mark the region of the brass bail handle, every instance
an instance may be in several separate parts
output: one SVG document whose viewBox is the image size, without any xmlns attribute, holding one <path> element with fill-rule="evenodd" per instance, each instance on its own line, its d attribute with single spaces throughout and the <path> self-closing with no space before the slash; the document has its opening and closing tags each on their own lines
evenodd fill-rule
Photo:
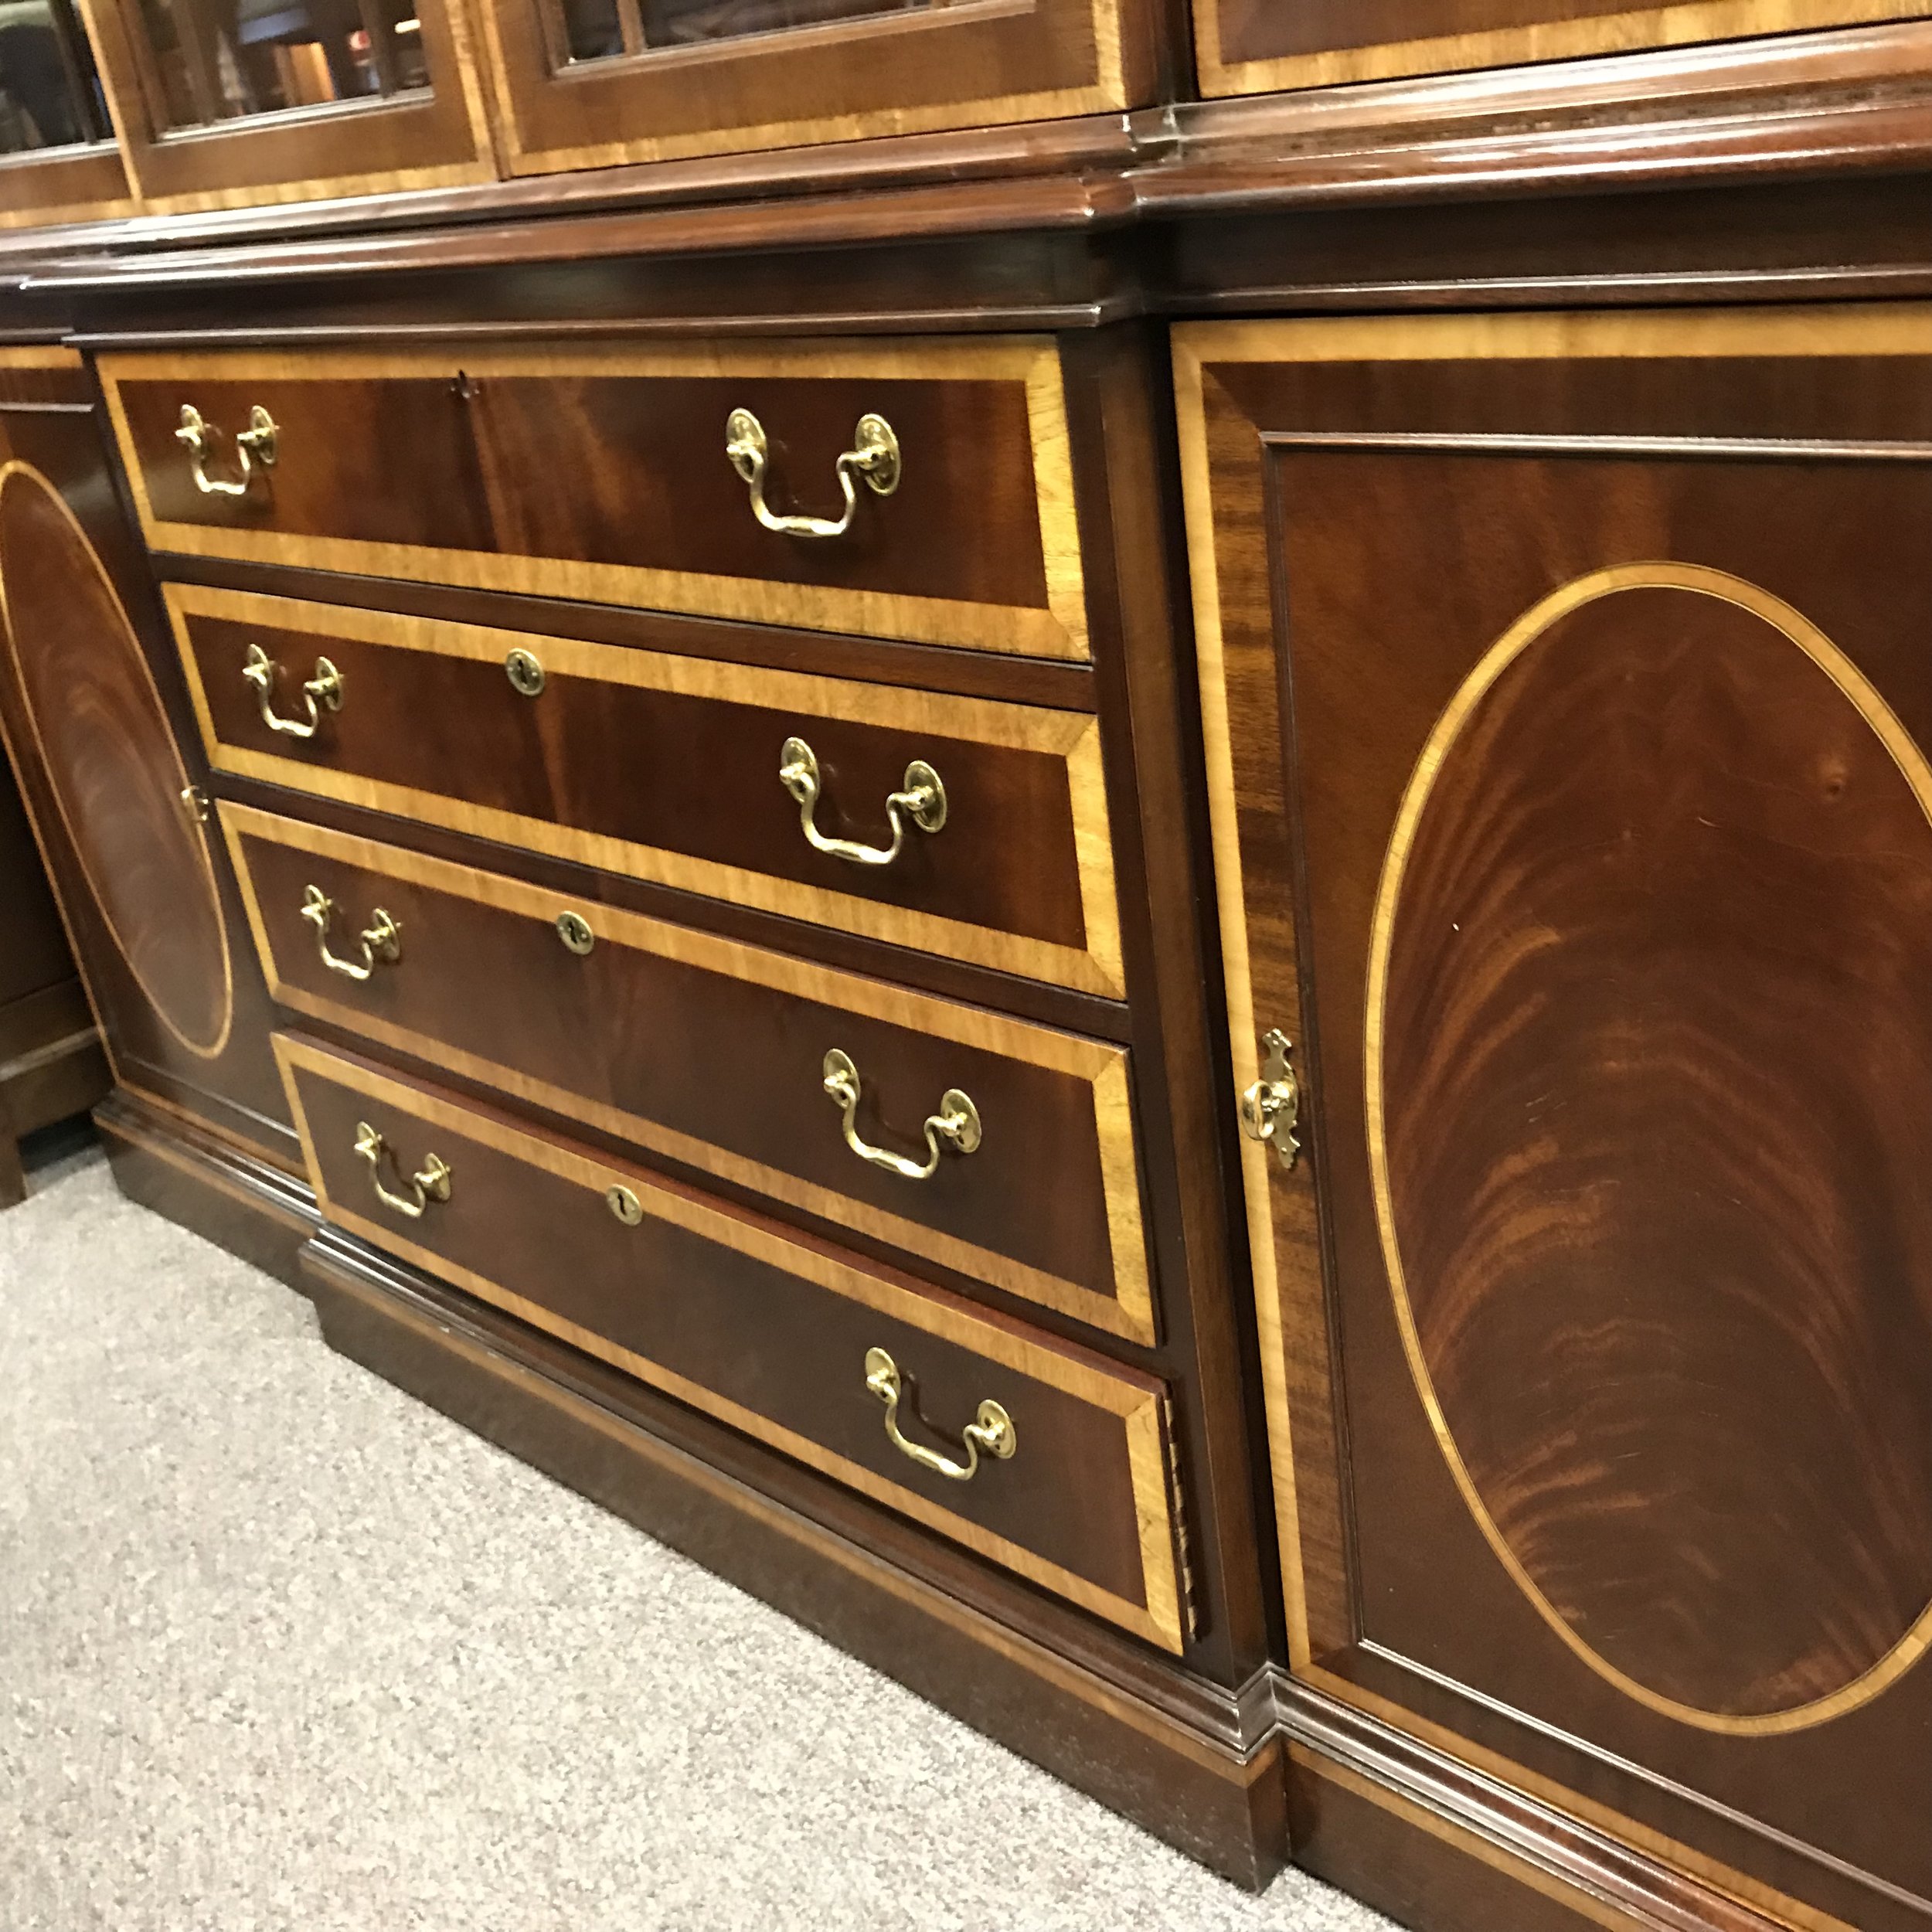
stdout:
<svg viewBox="0 0 1932 1932">
<path fill-rule="evenodd" d="M 451 1199 L 453 1172 L 449 1165 L 432 1152 L 427 1156 L 423 1167 L 409 1179 L 411 1193 L 406 1196 L 393 1192 L 383 1183 L 382 1167 L 386 1158 L 393 1162 L 393 1155 L 383 1136 L 369 1124 L 362 1121 L 356 1126 L 354 1151 L 369 1165 L 372 1187 L 382 1203 L 410 1219 L 421 1217 L 431 1202 L 444 1202 Z"/>
<path fill-rule="evenodd" d="M 957 1461 L 909 1439 L 899 1428 L 898 1413 L 902 1400 L 911 1397 L 912 1378 L 903 1375 L 891 1355 L 882 1348 L 869 1348 L 864 1361 L 866 1386 L 885 1405 L 885 1427 L 889 1439 L 903 1454 L 926 1469 L 954 1481 L 970 1481 L 978 1472 L 982 1451 L 1001 1461 L 1012 1458 L 1017 1448 L 1016 1430 L 1009 1414 L 1000 1403 L 988 1399 L 980 1403 L 976 1419 L 961 1432 L 967 1454 L 964 1461 Z"/>
<path fill-rule="evenodd" d="M 802 828 L 812 849 L 855 864 L 883 867 L 897 860 L 904 848 L 908 822 L 929 835 L 938 832 L 946 824 L 948 801 L 937 771 L 923 760 L 914 760 L 906 767 L 903 790 L 888 795 L 885 808 L 893 835 L 890 845 L 882 848 L 826 835 L 815 826 L 815 811 L 822 794 L 820 769 L 812 747 L 800 737 L 791 736 L 781 746 L 779 780 L 799 807 Z"/>
<path fill-rule="evenodd" d="M 339 713 L 344 699 L 345 682 L 340 672 L 327 657 L 318 657 L 313 675 L 300 687 L 306 708 L 306 719 L 284 717 L 274 710 L 273 696 L 281 675 L 281 666 L 257 644 L 248 645 L 242 675 L 255 694 L 262 721 L 274 732 L 304 740 L 314 737 L 319 726 L 321 709 Z"/>
<path fill-rule="evenodd" d="M 915 1181 L 928 1180 L 937 1172 L 944 1150 L 970 1155 L 981 1146 L 983 1137 L 981 1119 L 970 1097 L 959 1089 L 948 1089 L 942 1097 L 940 1112 L 927 1117 L 923 1125 L 928 1157 L 923 1164 L 866 1142 L 856 1131 L 855 1117 L 863 1091 L 855 1063 L 843 1050 L 835 1048 L 826 1053 L 822 1065 L 824 1091 L 842 1109 L 842 1128 L 846 1145 L 863 1160 L 889 1172 Z"/>
<path fill-rule="evenodd" d="M 272 468 L 277 461 L 278 429 L 266 409 L 257 404 L 250 410 L 249 428 L 236 434 L 233 440 L 239 464 L 239 478 L 231 481 L 209 476 L 206 466 L 211 451 L 212 427 L 192 404 L 183 404 L 175 438 L 188 449 L 196 485 L 200 494 L 239 498 L 248 494 L 257 464 L 264 469 Z"/>
<path fill-rule="evenodd" d="M 1240 1128 L 1245 1137 L 1258 1142 L 1272 1145 L 1284 1169 L 1293 1169 L 1301 1148 L 1297 1134 L 1300 1109 L 1300 1085 L 1289 1060 L 1293 1044 L 1279 1029 L 1269 1030 L 1261 1042 L 1268 1055 L 1260 1078 L 1240 1094 L 1239 1107 Z"/>
<path fill-rule="evenodd" d="M 832 539 L 845 535 L 852 527 L 858 501 L 854 476 L 862 478 L 869 490 L 883 497 L 895 492 L 902 477 L 902 459 L 898 440 L 887 420 L 870 412 L 859 418 L 852 446 L 836 458 L 835 473 L 842 495 L 843 512 L 835 520 L 807 515 L 781 515 L 770 509 L 766 495 L 769 465 L 769 441 L 759 419 L 749 410 L 737 408 L 729 413 L 726 426 L 726 454 L 734 469 L 748 486 L 752 510 L 760 526 L 778 533 L 811 539 Z"/>
<path fill-rule="evenodd" d="M 301 916 L 315 927 L 318 951 L 323 963 L 332 971 L 359 982 L 369 979 L 377 964 L 396 964 L 400 959 L 401 925 L 382 908 L 374 910 L 369 925 L 360 934 L 361 962 L 332 954 L 328 944 L 329 927 L 338 907 L 318 886 L 311 883 L 306 889 Z"/>
</svg>

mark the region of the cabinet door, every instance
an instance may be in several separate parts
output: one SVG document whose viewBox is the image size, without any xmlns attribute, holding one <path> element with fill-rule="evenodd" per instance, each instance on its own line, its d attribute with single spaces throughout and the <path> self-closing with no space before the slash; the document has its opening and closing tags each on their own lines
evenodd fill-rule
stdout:
<svg viewBox="0 0 1932 1932">
<path fill-rule="evenodd" d="M 1152 90 L 1155 12 L 1135 0 L 1026 0 L 998 6 L 917 4 L 917 0 L 483 0 L 483 26 L 490 46 L 503 146 L 512 173 L 530 173 L 1114 111 L 1140 104 Z"/>
<path fill-rule="evenodd" d="M 1536 62 L 1923 15 L 1932 9 L 1897 0 L 1689 0 L 1689 4 L 1642 4 L 1641 0 L 1193 0 L 1201 91 L 1209 97 Z"/>
<path fill-rule="evenodd" d="M 104 104 L 90 49 L 73 0 L 18 0 L 0 11 L 0 229 L 123 214 L 131 210 L 126 175 Z"/>
<path fill-rule="evenodd" d="M 1298 1155 L 1281 1107 L 1270 1141 L 1243 1144 L 1294 1671 L 1798 1923 L 1895 1932 L 1932 1921 L 1932 309 L 1209 325 L 1182 332 L 1176 354 L 1236 1087 L 1285 1102 L 1262 1040 L 1278 1029 L 1300 1085 Z"/>
<path fill-rule="evenodd" d="M 458 0 L 83 0 L 134 185 L 149 208 L 165 213 L 456 185 L 493 175 L 479 80 Z"/>
<path fill-rule="evenodd" d="M 119 1081 L 293 1165 L 295 1151 L 285 1099 L 267 1043 L 270 1012 L 228 861 L 200 791 L 206 768 L 185 758 L 155 672 L 154 596 L 113 496 L 103 434 L 79 359 L 60 350 L 0 350 L 0 723 Z M 172 672 L 168 674 L 177 712 L 185 709 Z"/>
</svg>

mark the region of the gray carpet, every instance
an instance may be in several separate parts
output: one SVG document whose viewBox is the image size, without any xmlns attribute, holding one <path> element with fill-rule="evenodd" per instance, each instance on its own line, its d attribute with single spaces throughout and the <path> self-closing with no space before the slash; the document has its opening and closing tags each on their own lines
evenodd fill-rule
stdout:
<svg viewBox="0 0 1932 1932">
<path fill-rule="evenodd" d="M 749 1932 L 856 1929 L 1372 1932 L 1386 1922 L 1294 1873 L 1256 1902 L 759 1604 L 327 1350 L 300 1297 L 118 1196 L 97 1155 L 80 1152 L 41 1168 L 28 1203 L 0 1216 L 0 1927 L 9 1932 Z"/>
</svg>

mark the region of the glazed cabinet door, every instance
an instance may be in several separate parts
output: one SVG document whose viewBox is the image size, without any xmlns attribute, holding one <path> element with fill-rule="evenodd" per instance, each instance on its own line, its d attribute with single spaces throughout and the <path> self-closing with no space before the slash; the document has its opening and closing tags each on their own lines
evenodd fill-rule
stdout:
<svg viewBox="0 0 1932 1932">
<path fill-rule="evenodd" d="M 1201 91 L 1209 96 L 1261 92 L 1392 77 L 1490 67 L 1920 16 L 1932 9 L 1890 0 L 1689 0 L 1689 4 L 1657 4 L 1655 0 L 1192 0 Z"/>
<path fill-rule="evenodd" d="M 25 0 L 0 13 L 0 229 L 105 216 L 131 212 L 127 179 L 85 31 L 73 0 Z"/>
<path fill-rule="evenodd" d="M 480 12 L 490 51 L 499 126 L 511 172 L 531 173 L 1117 111 L 1152 97 L 1158 12 L 1138 0 L 1019 0 L 1016 5 L 915 5 L 906 0 L 485 0 Z"/>
<path fill-rule="evenodd" d="M 1227 324 L 1182 331 L 1176 356 L 1236 1088 L 1246 1096 L 1243 1154 L 1294 1669 L 1302 1678 L 1792 1925 L 1900 1932 L 1932 1922 L 1932 310 L 1866 310 Z"/>
<path fill-rule="evenodd" d="M 83 0 L 134 186 L 152 211 L 181 212 L 456 185 L 494 175 L 481 84 L 464 12 L 456 0 Z"/>
<path fill-rule="evenodd" d="M 104 434 L 80 359 L 63 349 L 0 349 L 0 726 L 120 1083 L 292 1165 L 296 1151 L 285 1099 L 267 1043 L 270 1010 L 230 867 L 205 794 L 206 767 L 183 750 L 154 665 L 162 663 L 154 595 L 113 492 Z M 173 704 L 185 710 L 176 675 L 168 672 Z"/>
</svg>

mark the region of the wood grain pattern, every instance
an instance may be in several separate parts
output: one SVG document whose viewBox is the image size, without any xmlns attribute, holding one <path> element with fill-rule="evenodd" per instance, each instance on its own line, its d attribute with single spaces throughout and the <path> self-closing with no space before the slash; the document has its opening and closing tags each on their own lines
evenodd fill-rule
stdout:
<svg viewBox="0 0 1932 1932">
<path fill-rule="evenodd" d="M 1927 9 L 1897 0 L 1678 0 L 1678 4 L 1632 7 L 1621 0 L 1193 0 L 1202 90 L 1209 97 L 1325 86 L 1392 77 L 1532 63 L 1916 16 Z"/>
<path fill-rule="evenodd" d="M 1923 1146 L 1919 1097 L 1932 1082 L 1932 1009 L 1915 971 L 1932 852 L 1932 770 L 1868 680 L 1794 611 L 1720 572 L 1662 564 L 1601 572 L 1555 592 L 1498 641 L 1453 700 L 1419 760 L 1384 864 L 1369 968 L 1366 1107 L 1384 1248 L 1417 1379 L 1453 1468 L 1486 1533 L 1560 1636 L 1628 1693 L 1692 1725 L 1761 1736 L 1820 1723 L 1884 1692 L 1932 1641 L 1932 1226 L 1912 1212 Z M 1860 1050 L 1821 1022 L 1822 1009 L 1849 1002 Z M 1603 1518 L 1627 1509 L 1638 1528 L 1605 1547 Z"/>
<path fill-rule="evenodd" d="M 209 757 L 215 767 L 709 895 L 1110 996 L 1123 991 L 1118 908 L 1096 722 L 1090 715 L 1019 706 L 223 590 L 170 584 L 164 593 Z M 875 835 L 913 758 L 928 758 L 947 784 L 948 818 L 937 834 L 913 832 L 894 865 L 865 867 L 813 850 L 778 774 L 780 747 L 794 733 L 811 742 L 821 761 L 821 815 L 848 837 Z M 326 654 L 343 673 L 349 696 L 311 740 L 289 740 L 265 728 L 240 670 L 250 644 L 298 668 Z M 516 693 L 502 671 L 510 651 L 533 651 L 547 676 L 535 699 Z M 424 732 L 426 717 L 461 720 L 461 731 Z"/>
<path fill-rule="evenodd" d="M 1216 825 L 1237 1064 L 1263 1015 L 1300 1010 L 1307 1157 L 1293 1176 L 1264 1160 L 1249 1200 L 1264 1327 L 1287 1352 L 1267 1389 L 1284 1538 L 1300 1539 L 1302 1582 L 1339 1572 L 1352 1636 L 1297 1661 L 1298 1674 L 1790 1923 L 1906 1932 L 1932 1913 L 1932 1868 L 1897 1819 L 1922 1801 L 1928 1434 L 1920 1410 L 1932 1379 L 1916 1209 L 1926 1073 L 1915 974 L 1932 693 L 1915 638 L 1931 587 L 1914 536 L 1932 512 L 1926 311 L 1903 308 L 1695 314 L 1393 318 L 1188 328 L 1176 346 L 1204 675 Z M 1328 1305 L 1347 1338 L 1320 1373 L 1345 1403 L 1343 1517 L 1310 1512 L 1307 1443 L 1329 1420 L 1298 1393 L 1307 1310 Z M 1418 799 L 1406 884 L 1388 883 L 1386 1028 L 1372 971 L 1378 882 L 1411 784 Z M 1407 1297 L 1391 1296 L 1372 1170 L 1386 1128 L 1388 1222 Z M 1471 674 L 1519 623 L 1512 671 L 1489 685 Z M 1525 614 L 1580 583 L 1554 623 Z"/>
<path fill-rule="evenodd" d="M 862 1232 L 1126 1338 L 1151 1344 L 1155 1332 L 1124 1051 L 483 872 L 223 801 L 219 809 L 272 996 L 287 1006 Z M 972 1094 L 988 1137 L 970 1160 L 947 1161 L 929 1182 L 912 1183 L 857 1162 L 819 1092 L 821 1056 L 835 1043 L 853 1053 L 892 1145 L 919 1152 L 919 1122 L 951 1084 Z M 300 906 L 311 882 L 345 907 L 338 951 L 377 903 L 402 924 L 405 954 L 396 968 L 358 985 L 325 968 Z M 589 919 L 597 947 L 580 960 L 559 944 L 555 921 L 566 911 Z"/>
<path fill-rule="evenodd" d="M 480 343 L 454 352 L 104 355 L 99 366 L 145 535 L 156 549 L 674 610 L 1077 660 L 1087 656 L 1084 604 L 1057 355 L 1050 342 L 1022 338 L 985 343 L 962 341 L 515 351 Z M 725 451 L 725 417 L 738 405 L 755 409 L 774 443 L 773 493 L 822 508 L 859 414 L 879 410 L 893 421 L 903 449 L 903 482 L 890 498 L 866 492 L 848 537 L 816 543 L 761 530 Z M 280 462 L 247 499 L 200 497 L 174 435 L 182 405 L 198 397 L 203 413 L 231 428 L 261 402 L 281 427 Z"/>
<path fill-rule="evenodd" d="M 1072 1349 L 736 1214 L 638 1170 L 593 1158 L 294 1036 L 274 1040 L 325 1219 L 648 1381 L 1170 1651 L 1182 1645 L 1160 1385 Z M 920 1476 L 885 1437 L 878 1402 L 865 1387 L 862 1334 L 889 1346 L 943 1414 L 962 1404 L 967 1417 L 998 1382 L 1021 1432 L 1032 1427 L 1036 1481 L 999 1481 L 1022 1471 L 1018 1455 L 964 1485 Z M 435 1145 L 456 1171 L 450 1199 L 420 1223 L 403 1222 L 376 1206 L 351 1146 L 355 1120 L 371 1114 L 411 1160 Z M 601 1198 L 616 1183 L 631 1187 L 645 1208 L 639 1228 L 617 1223 Z M 769 1345 L 752 1352 L 741 1345 L 747 1321 L 756 1321 Z"/>
<path fill-rule="evenodd" d="M 233 985 L 225 923 L 205 837 L 182 805 L 189 781 L 171 737 L 159 695 L 118 595 L 80 526 L 51 481 L 18 460 L 0 466 L 0 611 L 12 670 L 26 711 L 34 747 L 95 901 L 124 961 L 170 1033 L 192 1054 L 212 1060 L 223 1052 L 233 1015 Z"/>
</svg>

